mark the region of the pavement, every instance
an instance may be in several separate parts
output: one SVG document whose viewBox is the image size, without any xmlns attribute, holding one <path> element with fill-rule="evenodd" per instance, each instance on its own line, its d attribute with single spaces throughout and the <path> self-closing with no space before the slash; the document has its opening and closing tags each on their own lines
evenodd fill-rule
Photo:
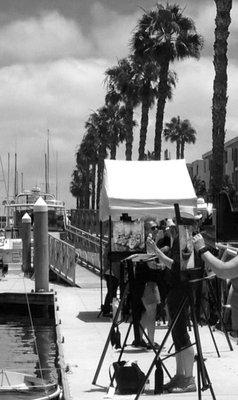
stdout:
<svg viewBox="0 0 238 400">
<path fill-rule="evenodd" d="M 101 286 L 99 276 L 83 268 L 77 267 L 81 269 L 77 271 L 80 281 L 80 288 L 66 286 L 54 283 L 54 289 L 57 293 L 57 318 L 62 322 L 59 326 L 62 342 L 62 347 L 65 367 L 67 372 L 66 376 L 67 390 L 65 394 L 65 400 L 99 400 L 103 399 L 126 400 L 134 399 L 135 395 L 108 394 L 109 381 L 109 366 L 118 359 L 119 352 L 109 344 L 100 367 L 99 364 L 111 326 L 113 320 L 101 316 L 100 311 L 101 299 Z M 238 399 L 238 350 L 237 339 L 232 339 L 233 351 L 230 350 L 224 334 L 215 329 L 214 333 L 220 356 L 217 355 L 208 327 L 204 326 L 199 328 L 202 347 L 205 363 L 215 396 L 213 398 L 209 389 L 202 392 L 202 399 L 233 400 Z M 152 350 L 135 349 L 130 345 L 133 340 L 133 329 L 129 335 L 122 359 L 128 361 L 137 361 L 143 372 L 147 372 L 154 358 Z M 193 393 L 175 394 L 165 394 L 159 395 L 161 400 L 198 399 L 198 392 Z M 155 341 L 161 344 L 167 329 L 164 324 L 156 327 Z M 154 381 L 154 370 L 150 376 L 150 389 L 140 395 L 140 398 L 156 398 L 153 393 Z M 175 371 L 175 357 L 169 357 L 164 362 L 170 374 L 173 375 Z M 128 329 L 128 323 L 122 322 L 119 327 L 122 341 Z M 172 343 L 170 336 L 162 353 L 162 358 L 167 356 Z M 103 299 L 105 295 L 105 286 L 103 283 L 102 289 Z M 197 380 L 195 364 L 194 372 L 195 380 Z M 98 369 L 98 375 L 95 380 L 95 374 Z M 165 383 L 169 380 L 165 374 Z M 193 341 L 193 332 L 191 336 Z"/>
</svg>

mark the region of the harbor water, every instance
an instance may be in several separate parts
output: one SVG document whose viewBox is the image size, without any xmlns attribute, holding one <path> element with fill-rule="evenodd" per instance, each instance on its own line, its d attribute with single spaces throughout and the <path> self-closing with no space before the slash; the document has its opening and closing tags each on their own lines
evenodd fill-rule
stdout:
<svg viewBox="0 0 238 400">
<path fill-rule="evenodd" d="M 30 316 L 26 313 L 27 309 L 13 306 L 0 310 L 0 350 L 1 354 L 0 361 L 0 369 L 29 374 L 39 378 L 45 379 L 52 383 L 58 382 L 57 357 L 57 352 L 55 326 L 54 319 L 48 315 L 42 315 L 38 312 L 34 312 Z"/>
</svg>

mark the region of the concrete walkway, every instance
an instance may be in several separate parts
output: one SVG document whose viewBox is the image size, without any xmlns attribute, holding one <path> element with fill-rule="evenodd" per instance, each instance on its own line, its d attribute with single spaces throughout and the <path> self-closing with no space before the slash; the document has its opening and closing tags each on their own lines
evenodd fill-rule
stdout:
<svg viewBox="0 0 238 400">
<path fill-rule="evenodd" d="M 54 289 L 57 293 L 58 317 L 61 321 L 60 330 L 63 340 L 63 346 L 64 359 L 68 372 L 66 377 L 68 384 L 69 392 L 65 400 L 99 400 L 109 398 L 107 391 L 109 383 L 109 367 L 112 362 L 117 360 L 119 353 L 109 345 L 96 384 L 92 385 L 93 378 L 111 326 L 111 319 L 99 316 L 101 300 L 100 291 L 100 281 L 99 277 L 83 269 L 77 273 L 81 274 L 81 288 L 76 288 L 60 285 L 54 285 Z M 202 326 L 200 333 L 204 356 L 207 360 L 206 365 L 215 395 L 217 400 L 237 400 L 238 396 L 238 348 L 236 340 L 231 340 L 235 351 L 230 351 L 224 335 L 218 331 L 215 332 L 215 337 L 221 355 L 218 359 L 208 328 Z M 131 331 L 122 359 L 126 360 L 137 361 L 142 370 L 146 373 L 154 357 L 153 352 L 148 350 L 142 351 L 134 348 L 129 345 L 134 338 Z M 167 399 L 171 400 L 178 399 L 198 399 L 198 393 L 188 393 L 186 394 L 166 394 L 160 395 L 160 400 Z M 164 362 L 171 375 L 174 375 L 175 361 L 173 356 Z M 144 398 L 156 398 L 153 394 L 153 370 L 150 379 L 150 391 L 140 396 Z M 156 342 L 161 342 L 166 332 L 165 328 L 159 327 L 156 330 Z M 121 399 L 125 400 L 134 399 L 135 395 L 120 395 L 114 394 L 113 399 Z M 128 323 L 121 323 L 120 328 L 122 340 L 128 328 Z M 202 399 L 212 399 L 211 392 L 207 390 L 202 393 Z M 161 356 L 165 355 L 172 342 L 170 337 Z M 196 367 L 193 372 L 196 378 Z M 166 375 L 165 381 L 169 380 Z"/>
</svg>

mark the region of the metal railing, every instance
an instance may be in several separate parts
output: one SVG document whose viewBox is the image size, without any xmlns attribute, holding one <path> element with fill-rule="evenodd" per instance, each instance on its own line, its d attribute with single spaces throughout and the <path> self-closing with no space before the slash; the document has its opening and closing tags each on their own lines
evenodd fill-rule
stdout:
<svg viewBox="0 0 238 400">
<path fill-rule="evenodd" d="M 105 239 L 101 239 L 97 236 L 84 231 L 71 225 L 67 225 L 66 231 L 67 241 L 72 244 L 75 248 L 76 253 L 78 258 L 78 263 L 83 265 L 90 269 L 94 270 L 94 272 L 100 272 L 100 261 L 101 251 L 102 253 L 107 242 Z"/>
<path fill-rule="evenodd" d="M 76 254 L 74 246 L 71 245 L 62 240 L 55 237 L 48 233 L 49 243 L 49 260 L 50 268 L 59 276 L 66 281 L 72 285 L 76 285 L 75 273 L 76 265 Z"/>
</svg>

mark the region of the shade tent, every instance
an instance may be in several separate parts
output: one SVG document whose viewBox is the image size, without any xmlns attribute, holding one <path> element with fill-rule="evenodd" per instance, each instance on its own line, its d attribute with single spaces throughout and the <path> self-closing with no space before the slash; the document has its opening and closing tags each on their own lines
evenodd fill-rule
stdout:
<svg viewBox="0 0 238 400">
<path fill-rule="evenodd" d="M 120 220 L 121 213 L 126 213 L 134 219 L 140 218 L 144 218 L 148 216 L 155 217 L 159 219 L 168 218 L 172 218 L 175 216 L 174 209 L 174 203 L 179 203 L 181 213 L 186 217 L 193 215 L 197 205 L 197 199 L 184 158 L 180 160 L 152 161 L 136 161 L 104 160 L 104 173 L 100 199 L 100 203 L 99 214 L 102 221 L 107 220 L 110 216 L 112 220 L 116 221 Z"/>
</svg>

